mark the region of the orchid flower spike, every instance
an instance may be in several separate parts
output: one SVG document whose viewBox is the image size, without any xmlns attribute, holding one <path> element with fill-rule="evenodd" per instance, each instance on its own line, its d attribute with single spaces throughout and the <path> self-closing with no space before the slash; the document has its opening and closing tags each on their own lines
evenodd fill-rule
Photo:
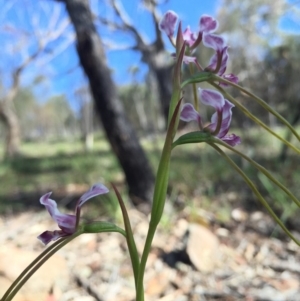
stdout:
<svg viewBox="0 0 300 301">
<path fill-rule="evenodd" d="M 191 31 L 189 26 L 182 32 L 180 21 L 178 27 L 177 36 L 181 36 L 181 40 L 185 42 L 186 48 L 183 58 L 183 63 L 188 64 L 195 64 L 198 70 L 203 71 L 208 71 L 214 73 L 223 78 L 233 83 L 237 84 L 239 78 L 233 74 L 225 74 L 229 57 L 228 52 L 228 47 L 225 42 L 225 39 L 219 35 L 215 34 L 215 33 L 218 28 L 218 21 L 209 15 L 202 15 L 199 21 L 199 26 L 196 32 Z M 176 52 L 178 54 L 178 39 L 175 43 L 173 37 L 178 19 L 178 15 L 173 11 L 169 10 L 164 15 L 159 24 L 159 29 L 166 33 L 174 47 L 177 49 Z M 199 46 L 202 41 L 205 47 L 212 48 L 215 52 L 211 58 L 207 67 L 206 68 L 202 68 L 196 57 L 193 55 L 193 51 Z M 221 82 L 218 85 L 226 87 L 228 84 Z M 176 59 L 177 57 L 175 53 L 171 55 Z"/>
<path fill-rule="evenodd" d="M 60 230 L 50 231 L 46 231 L 41 234 L 37 237 L 40 240 L 46 245 L 50 242 L 58 239 L 59 238 L 69 236 L 76 232 L 76 231 L 80 216 L 80 209 L 83 204 L 90 199 L 96 196 L 104 194 L 109 192 L 108 188 L 100 183 L 94 185 L 85 193 L 81 196 L 77 203 L 75 210 L 75 215 L 65 214 L 61 213 L 57 208 L 57 204 L 54 200 L 50 199 L 51 192 L 44 195 L 40 198 L 40 203 L 45 206 L 53 220 L 56 222 Z"/>
</svg>

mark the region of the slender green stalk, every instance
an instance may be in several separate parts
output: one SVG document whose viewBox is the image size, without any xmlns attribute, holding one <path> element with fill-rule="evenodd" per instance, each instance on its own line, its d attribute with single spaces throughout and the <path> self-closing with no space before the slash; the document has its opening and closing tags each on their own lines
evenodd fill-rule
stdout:
<svg viewBox="0 0 300 301">
<path fill-rule="evenodd" d="M 139 273 L 137 289 L 136 294 L 136 301 L 144 301 L 144 293 L 143 282 L 146 264 L 147 262 L 148 256 L 150 252 L 153 239 L 156 231 L 157 226 L 156 222 L 155 224 L 150 221 L 149 227 L 143 252 L 141 259 Z"/>
<path fill-rule="evenodd" d="M 179 101 L 176 107 L 173 115 L 169 125 L 163 149 L 158 168 L 156 178 L 153 198 L 153 202 L 150 221 L 147 235 L 143 252 L 141 258 L 138 277 L 136 296 L 136 301 L 143 301 L 144 297 L 143 280 L 147 261 L 150 251 L 152 242 L 158 225 L 162 216 L 164 208 L 167 193 L 167 189 L 169 176 L 170 162 L 172 147 L 173 139 L 176 131 L 178 115 L 181 101 Z"/>
<path fill-rule="evenodd" d="M 21 274 L 6 293 L 1 300 L 2 301 L 11 301 L 13 298 L 22 287 L 35 272 L 54 254 L 60 249 L 72 240 L 78 236 L 83 233 L 80 231 L 78 231 L 71 236 L 66 238 L 63 238 L 53 244 L 37 257 Z"/>
<path fill-rule="evenodd" d="M 191 85 L 193 86 L 193 90 L 194 104 L 196 111 L 200 112 L 199 111 L 199 105 L 197 95 L 197 91 L 196 84 L 194 83 Z"/>
<path fill-rule="evenodd" d="M 170 126 L 173 116 L 181 96 L 181 72 L 182 62 L 186 47 L 184 42 L 183 45 L 178 54 L 177 60 L 174 68 L 173 75 L 173 82 L 172 80 L 173 86 L 173 90 L 170 102 L 168 118 L 168 127 Z M 177 48 L 176 51 L 178 51 Z"/>
<path fill-rule="evenodd" d="M 214 79 L 220 81 L 218 82 L 223 82 L 234 87 L 238 89 L 242 92 L 246 94 L 257 101 L 261 106 L 279 119 L 282 123 L 286 125 L 298 140 L 299 141 L 300 141 L 300 137 L 299 135 L 292 125 L 282 116 L 277 112 L 262 99 L 257 96 L 246 89 L 242 87 L 223 78 L 216 75 L 212 75 Z"/>
<path fill-rule="evenodd" d="M 214 75 L 212 72 L 205 71 L 201 71 L 197 73 L 196 73 L 191 77 L 183 81 L 180 85 L 181 89 L 182 89 L 186 86 L 192 83 L 196 83 L 207 82 L 211 83 Z"/>
<path fill-rule="evenodd" d="M 146 264 L 151 247 L 152 241 L 154 236 L 162 214 L 164 206 L 166 196 L 170 165 L 171 145 L 167 138 L 166 139 L 159 165 L 156 178 L 155 185 L 151 217 L 145 244 L 140 263 L 138 277 L 136 297 L 136 301 L 144 301 L 144 295 L 143 282 Z"/>
<path fill-rule="evenodd" d="M 247 116 L 266 130 L 271 134 L 281 141 L 297 153 L 300 154 L 300 150 L 292 144 L 286 140 L 276 133 L 269 127 L 259 119 L 256 117 L 250 112 L 249 112 L 247 108 L 237 101 L 232 96 L 219 86 L 217 84 L 213 83 L 210 83 L 215 87 L 228 99 L 237 107 Z"/>
<path fill-rule="evenodd" d="M 236 149 L 237 148 L 232 147 L 228 144 L 219 139 L 215 139 L 214 137 L 214 143 L 217 143 L 229 149 L 233 152 L 234 152 L 249 162 L 254 166 L 267 177 L 276 185 L 286 193 L 293 201 L 299 208 L 300 206 L 300 202 L 286 187 L 273 177 L 271 173 L 270 173 L 262 166 L 241 152 Z"/>
<path fill-rule="evenodd" d="M 55 242 L 46 249 L 36 258 L 29 264 L 15 280 L 11 285 L 2 298 L 1 301 L 5 301 L 8 296 L 21 279 L 27 274 L 29 270 L 33 268 L 34 264 L 35 265 L 49 252 L 64 240 L 64 238 L 61 238 Z"/>
<path fill-rule="evenodd" d="M 179 116 L 178 115 L 181 103 L 181 100 L 179 100 L 175 108 L 166 136 L 164 145 L 159 163 L 155 183 L 153 198 L 153 203 L 151 213 L 151 221 L 158 224 L 161 218 L 163 212 L 167 190 L 169 174 L 171 153 L 173 140 L 177 129 Z"/>
<path fill-rule="evenodd" d="M 199 112 L 199 106 L 197 94 L 197 90 L 196 83 L 192 83 L 193 94 L 193 98 L 194 106 L 195 110 Z M 189 70 L 191 75 L 195 74 L 194 73 L 194 68 L 192 64 L 189 64 Z"/>
<path fill-rule="evenodd" d="M 140 265 L 139 261 L 139 257 L 134 238 L 130 222 L 126 208 L 122 198 L 119 192 L 114 184 L 112 182 L 112 185 L 118 199 L 122 212 L 126 234 L 126 239 L 129 252 L 131 260 L 134 276 L 135 282 L 135 286 L 137 289 L 137 282 L 139 270 L 139 265 Z"/>
<path fill-rule="evenodd" d="M 252 190 L 260 202 L 266 209 L 273 218 L 286 234 L 300 247 L 300 243 L 285 226 L 280 219 L 275 213 L 264 198 L 262 196 L 257 189 L 255 185 L 243 171 L 235 164 L 233 160 L 222 151 L 218 146 L 213 143 L 209 143 L 209 145 L 213 147 L 219 154 L 223 156 L 226 161 L 241 175 L 247 184 Z"/>
</svg>

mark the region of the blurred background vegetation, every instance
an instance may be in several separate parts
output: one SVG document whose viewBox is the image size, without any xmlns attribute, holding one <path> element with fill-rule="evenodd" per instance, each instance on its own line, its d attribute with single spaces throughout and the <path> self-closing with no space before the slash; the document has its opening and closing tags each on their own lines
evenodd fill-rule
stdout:
<svg viewBox="0 0 300 301">
<path fill-rule="evenodd" d="M 53 60 L 61 54 L 55 52 L 59 44 L 67 41 L 69 47 L 76 49 L 76 38 L 64 5 L 69 1 L 56 1 L 39 4 L 28 0 L 28 17 L 33 19 L 40 10 L 49 16 L 46 34 L 40 30 L 38 22 L 32 22 L 31 32 L 25 31 L 16 21 L 7 22 L 4 15 L 14 11 L 21 16 L 24 7 L 16 1 L 6 1 L 3 7 L 1 30 L 6 34 L 1 59 L 13 62 L 11 68 L 3 67 L 0 74 L 0 136 L 1 142 L 0 183 L 0 212 L 9 212 L 29 206 L 37 205 L 41 194 L 53 189 L 56 199 L 63 198 L 62 204 L 67 205 L 95 182 L 101 181 L 107 184 L 111 181 L 116 182 L 126 195 L 126 179 L 114 151 L 103 130 L 103 124 L 95 107 L 95 97 L 90 93 L 89 80 L 84 80 L 80 86 L 70 84 L 68 72 L 59 74 L 60 79 L 65 78 L 67 83 L 66 92 L 40 99 L 47 82 L 55 81 L 55 77 L 48 77 L 42 71 L 50 56 Z M 300 114 L 300 36 L 298 31 L 283 31 L 278 24 L 286 14 L 291 13 L 298 23 L 300 10 L 296 2 L 281 0 L 244 0 L 223 0 L 219 2 L 215 17 L 221 22 L 218 32 L 225 36 L 230 46 L 229 72 L 235 73 L 240 78 L 240 84 L 264 99 L 297 128 L 299 124 Z M 158 31 L 155 40 L 148 43 L 143 34 L 143 23 L 136 29 L 128 19 L 116 1 L 106 1 L 105 5 L 113 12 L 104 16 L 91 5 L 97 30 L 117 31 L 132 41 L 131 49 L 140 56 L 142 62 L 133 63 L 128 72 L 128 83 L 116 85 L 117 95 L 123 111 L 140 140 L 154 172 L 157 164 L 164 137 L 165 125 L 165 113 L 171 91 L 171 72 L 173 63 L 168 53 L 169 45 Z M 192 145 L 174 150 L 169 193 L 170 200 L 179 211 L 187 204 L 192 208 L 199 207 L 215 213 L 221 222 L 229 221 L 231 209 L 241 206 L 247 210 L 256 210 L 260 208 L 247 186 L 212 149 L 204 145 Z M 234 109 L 232 132 L 241 135 L 242 143 L 239 149 L 269 169 L 297 195 L 299 195 L 299 159 L 261 129 L 255 125 L 240 112 Z M 273 187 L 249 165 L 233 155 L 234 160 L 247 172 L 280 215 L 293 225 L 297 224 L 294 208 L 289 200 Z M 287 132 L 275 118 L 264 111 L 252 100 L 239 92 L 229 91 L 255 115 L 285 137 Z M 152 27 L 156 29 L 159 12 L 163 6 L 153 1 L 137 1 L 152 18 Z M 196 54 L 204 66 L 209 59 L 211 52 L 202 49 Z M 103 39 L 107 54 L 114 47 L 122 47 L 122 39 L 114 41 L 114 45 Z M 148 67 L 145 76 L 141 79 L 138 74 L 143 65 Z M 28 67 L 31 73 L 31 81 L 24 79 Z M 211 112 L 201 110 L 202 114 L 209 120 Z M 30 5 L 42 6 L 34 13 Z M 189 101 L 191 91 L 187 90 L 184 97 Z M 81 69 L 80 62 L 76 61 L 74 69 Z M 59 16 L 53 21 L 55 10 L 59 10 Z M 44 60 L 44 66 L 35 63 Z M 186 126 L 182 125 L 181 132 L 186 131 Z M 172 7 L 172 0 L 166 2 Z"/>
</svg>

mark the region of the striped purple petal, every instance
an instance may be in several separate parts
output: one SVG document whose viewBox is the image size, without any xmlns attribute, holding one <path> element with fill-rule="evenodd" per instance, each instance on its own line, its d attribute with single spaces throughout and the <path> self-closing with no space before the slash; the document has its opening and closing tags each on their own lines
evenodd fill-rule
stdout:
<svg viewBox="0 0 300 301">
<path fill-rule="evenodd" d="M 193 45 L 196 40 L 194 33 L 191 31 L 189 26 L 188 26 L 183 33 L 183 37 L 184 41 L 186 41 L 187 44 L 190 48 Z"/>
<path fill-rule="evenodd" d="M 225 41 L 221 36 L 213 34 L 204 34 L 203 43 L 205 46 L 213 49 L 217 51 L 222 51 L 226 45 L 225 46 Z"/>
<path fill-rule="evenodd" d="M 218 27 L 218 21 L 216 20 L 212 17 L 207 15 L 202 15 L 199 22 L 200 28 L 200 32 L 207 32 L 207 33 L 216 31 Z"/>
<path fill-rule="evenodd" d="M 199 92 L 200 99 L 203 104 L 208 105 L 213 107 L 219 112 L 222 110 L 225 103 L 225 101 L 223 95 L 219 92 L 214 90 L 208 89 L 204 89 L 198 88 Z"/>
<path fill-rule="evenodd" d="M 75 215 L 64 214 L 59 211 L 57 207 L 57 203 L 53 200 L 49 198 L 52 193 L 53 192 L 49 192 L 41 197 L 40 199 L 40 203 L 45 206 L 53 220 L 57 223 L 60 228 L 64 228 L 69 229 L 69 233 L 70 232 L 74 231 L 76 222 L 76 218 Z"/>
<path fill-rule="evenodd" d="M 49 242 L 54 241 L 60 238 L 68 235 L 69 234 L 65 233 L 61 230 L 57 230 L 55 231 L 46 231 L 41 234 L 37 237 L 44 245 L 47 245 Z"/>
<path fill-rule="evenodd" d="M 224 136 L 221 140 L 225 142 L 231 146 L 233 146 L 233 147 L 241 143 L 241 141 L 240 137 L 235 135 L 236 134 L 229 134 L 231 135 Z"/>
<path fill-rule="evenodd" d="M 192 104 L 188 103 L 183 105 L 180 115 L 180 119 L 186 122 L 195 121 L 199 122 L 197 123 L 200 124 L 201 122 L 201 118 L 199 114 L 194 108 Z"/>
<path fill-rule="evenodd" d="M 225 79 L 235 84 L 238 84 L 238 77 L 235 75 L 231 73 L 232 74 L 228 74 L 221 76 Z M 219 85 L 225 87 L 227 87 L 229 84 L 221 82 L 220 83 Z"/>
<path fill-rule="evenodd" d="M 93 185 L 90 190 L 83 194 L 80 199 L 77 205 L 79 208 L 87 201 L 92 198 L 99 195 L 108 193 L 109 192 L 108 188 L 104 185 L 100 183 Z"/>
<path fill-rule="evenodd" d="M 163 17 L 159 23 L 159 29 L 167 34 L 168 37 L 172 37 L 174 33 L 176 24 L 178 19 L 178 18 L 177 14 L 173 11 L 170 10 L 166 12 Z"/>
<path fill-rule="evenodd" d="M 225 98 L 225 103 L 222 109 L 222 120 L 221 127 L 216 137 L 221 138 L 222 138 L 227 134 L 229 130 L 232 117 L 232 109 L 234 106 L 233 104 L 226 99 Z M 218 115 L 216 111 L 212 116 L 211 119 L 211 123 L 209 126 L 210 130 L 213 131 L 215 130 L 218 122 Z"/>
</svg>

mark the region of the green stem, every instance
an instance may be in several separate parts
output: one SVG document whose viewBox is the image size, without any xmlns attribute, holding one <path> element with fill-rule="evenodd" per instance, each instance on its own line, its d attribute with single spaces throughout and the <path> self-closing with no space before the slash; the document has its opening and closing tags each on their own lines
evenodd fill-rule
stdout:
<svg viewBox="0 0 300 301">
<path fill-rule="evenodd" d="M 213 147 L 219 154 L 223 156 L 228 163 L 241 175 L 247 184 L 252 190 L 260 202 L 266 209 L 273 218 L 286 234 L 300 247 L 300 243 L 285 226 L 280 219 L 275 213 L 264 198 L 262 196 L 257 189 L 255 185 L 241 169 L 235 164 L 233 160 L 222 151 L 218 146 L 213 143 L 209 143 L 209 145 Z"/>
<path fill-rule="evenodd" d="M 217 84 L 213 83 L 210 83 L 216 88 L 228 99 L 237 107 L 247 116 L 266 130 L 282 142 L 292 149 L 297 153 L 300 154 L 300 150 L 292 144 L 280 136 L 276 133 L 269 127 L 259 119 L 249 112 L 246 107 L 245 107 L 237 101 L 232 96 L 219 86 Z"/>
<path fill-rule="evenodd" d="M 162 154 L 158 169 L 156 178 L 152 209 L 151 218 L 147 235 L 145 244 L 140 263 L 138 277 L 136 297 L 136 301 L 144 301 L 144 295 L 143 282 L 146 265 L 149 254 L 151 249 L 151 245 L 158 225 L 162 215 L 166 196 L 167 190 L 167 186 L 169 174 L 171 149 L 170 145 L 167 145 L 168 139 L 166 139 L 165 145 Z"/>
<path fill-rule="evenodd" d="M 112 185 L 118 199 L 121 209 L 123 217 L 125 229 L 126 231 L 126 239 L 129 252 L 131 260 L 134 276 L 136 290 L 137 288 L 137 282 L 139 270 L 139 265 L 140 265 L 139 261 L 139 257 L 132 230 L 130 222 L 126 208 L 122 198 L 119 192 L 114 184 L 112 182 Z"/>
<path fill-rule="evenodd" d="M 220 81 L 218 82 L 223 82 L 228 84 L 238 89 L 249 96 L 256 100 L 261 106 L 279 119 L 282 123 L 286 125 L 299 141 L 300 141 L 300 137 L 299 135 L 292 125 L 282 116 L 277 112 L 262 99 L 257 96 L 244 88 L 238 85 L 227 80 L 216 75 L 213 76 L 214 79 Z"/>
<path fill-rule="evenodd" d="M 58 241 L 54 243 L 37 257 L 20 275 L 12 285 L 6 293 L 1 300 L 2 301 L 11 301 L 13 298 L 22 287 L 35 272 L 54 254 L 60 249 L 72 240 L 78 236 L 83 233 L 80 231 L 78 231 L 71 236 L 67 238 L 63 238 Z"/>
<path fill-rule="evenodd" d="M 169 125 L 165 141 L 156 176 L 151 217 L 148 231 L 143 252 L 141 258 L 138 276 L 137 288 L 136 293 L 136 301 L 144 301 L 144 293 L 143 282 L 146 265 L 148 257 L 150 252 L 151 246 L 155 233 L 157 227 L 160 221 L 161 217 L 163 213 L 167 191 L 168 182 L 169 176 L 170 162 L 172 147 L 173 140 L 177 127 L 177 122 L 181 101 L 179 101 L 175 109 Z"/>
<path fill-rule="evenodd" d="M 4 295 L 1 300 L 3 300 L 4 301 L 17 284 L 32 267 L 39 261 L 50 251 L 64 240 L 64 238 L 61 238 L 61 239 L 57 241 L 50 246 L 46 249 L 26 267 L 23 271 L 15 280 L 11 285 Z"/>
<path fill-rule="evenodd" d="M 146 265 L 149 253 L 150 253 L 152 242 L 156 231 L 157 225 L 158 224 L 152 224 L 150 220 L 150 222 L 149 227 L 143 252 L 141 259 L 139 273 L 137 289 L 136 296 L 136 301 L 144 301 L 144 293 L 143 282 Z"/>
<path fill-rule="evenodd" d="M 193 95 L 194 103 L 194 107 L 197 112 L 199 112 L 199 107 L 197 94 L 197 90 L 196 83 L 192 83 Z M 192 64 L 189 64 L 189 70 L 191 75 L 195 74 L 194 73 L 194 68 Z"/>
<path fill-rule="evenodd" d="M 176 44 L 176 63 L 174 67 L 172 85 L 173 83 L 173 90 L 170 102 L 168 117 L 168 128 L 170 127 L 174 113 L 177 107 L 180 100 L 181 90 L 181 72 L 182 62 L 184 55 L 186 47 L 186 45 L 183 40 L 182 36 L 179 32 L 181 25 L 180 23 L 179 26 Z M 181 49 L 178 49 L 179 45 L 182 45 Z"/>
<path fill-rule="evenodd" d="M 241 152 L 236 149 L 237 148 L 232 147 L 226 143 L 221 140 L 214 138 L 214 143 L 217 143 L 229 149 L 239 155 L 243 158 L 249 162 L 254 166 L 267 177 L 276 185 L 286 193 L 293 201 L 299 208 L 300 206 L 300 202 L 286 187 L 273 177 L 271 173 L 270 173 L 262 166 Z"/>
</svg>

